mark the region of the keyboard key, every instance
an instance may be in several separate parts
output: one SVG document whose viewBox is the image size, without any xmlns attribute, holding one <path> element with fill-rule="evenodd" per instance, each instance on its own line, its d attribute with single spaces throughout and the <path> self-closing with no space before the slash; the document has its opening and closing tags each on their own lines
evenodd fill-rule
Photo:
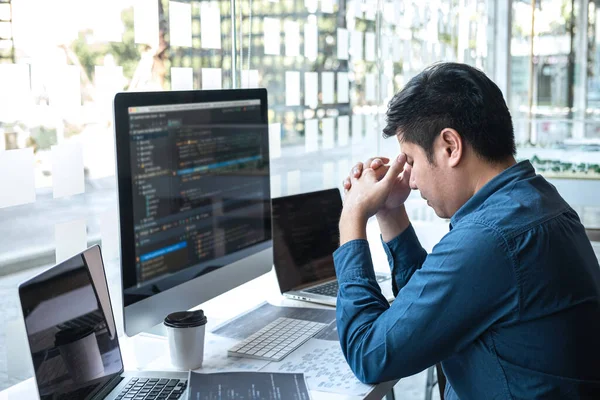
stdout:
<svg viewBox="0 0 600 400">
<path fill-rule="evenodd" d="M 302 320 L 281 317 L 272 322 L 257 332 L 228 350 L 228 356 L 255 358 L 274 361 L 278 361 L 293 351 L 325 327 L 327 324 Z"/>
</svg>

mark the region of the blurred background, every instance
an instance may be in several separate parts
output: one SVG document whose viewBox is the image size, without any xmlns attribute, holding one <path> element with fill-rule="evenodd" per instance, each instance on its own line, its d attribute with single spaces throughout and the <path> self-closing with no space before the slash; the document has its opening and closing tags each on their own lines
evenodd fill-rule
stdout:
<svg viewBox="0 0 600 400">
<path fill-rule="evenodd" d="M 549 178 L 580 215 L 598 254 L 600 237 L 600 0 L 202 0 L 0 0 L 0 312 L 5 323 L 0 327 L 0 389 L 32 376 L 30 370 L 16 362 L 20 353 L 10 347 L 19 342 L 20 316 L 15 288 L 19 281 L 45 266 L 61 260 L 90 245 L 101 242 L 105 258 L 114 265 L 108 273 L 118 276 L 118 229 L 112 100 L 116 92 L 265 87 L 269 91 L 272 197 L 340 186 L 354 163 L 373 155 L 395 156 L 399 151 L 396 140 L 381 137 L 388 100 L 412 77 L 435 61 L 459 61 L 481 68 L 502 90 L 514 120 L 519 160 L 530 159 L 539 173 Z M 423 241 L 432 245 L 447 231 L 447 221 L 439 220 L 417 194 L 407 201 L 408 212 Z M 423 399 L 424 380 L 413 385 L 406 383 L 405 392 Z"/>
</svg>

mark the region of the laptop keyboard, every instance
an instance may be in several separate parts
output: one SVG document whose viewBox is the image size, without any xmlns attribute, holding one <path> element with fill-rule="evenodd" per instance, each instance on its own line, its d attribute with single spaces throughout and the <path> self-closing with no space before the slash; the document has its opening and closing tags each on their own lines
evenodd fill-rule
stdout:
<svg viewBox="0 0 600 400">
<path fill-rule="evenodd" d="M 339 287 L 337 280 L 335 280 L 315 287 L 302 290 L 309 293 L 322 295 L 326 296 L 337 297 Z M 376 275 L 376 282 L 380 283 L 390 279 L 390 275 Z"/>
<path fill-rule="evenodd" d="M 338 289 L 338 284 L 337 280 L 330 282 L 308 289 L 303 290 L 307 292 L 326 296 L 337 297 Z"/>
<path fill-rule="evenodd" d="M 141 378 L 131 378 L 122 392 L 117 395 L 116 400 L 172 400 L 181 398 L 187 386 L 187 381 L 183 380 L 175 379 Z"/>
</svg>

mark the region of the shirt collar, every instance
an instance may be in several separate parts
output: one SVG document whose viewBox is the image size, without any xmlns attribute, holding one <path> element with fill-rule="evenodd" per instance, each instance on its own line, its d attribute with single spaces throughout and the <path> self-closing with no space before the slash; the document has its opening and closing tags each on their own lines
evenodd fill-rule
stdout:
<svg viewBox="0 0 600 400">
<path fill-rule="evenodd" d="M 490 196 L 510 183 L 534 176 L 536 175 L 533 167 L 529 161 L 525 160 L 518 163 L 508 168 L 496 176 L 488 182 L 478 191 L 451 217 L 450 224 L 451 228 L 457 224 L 460 220 L 481 206 Z"/>
</svg>

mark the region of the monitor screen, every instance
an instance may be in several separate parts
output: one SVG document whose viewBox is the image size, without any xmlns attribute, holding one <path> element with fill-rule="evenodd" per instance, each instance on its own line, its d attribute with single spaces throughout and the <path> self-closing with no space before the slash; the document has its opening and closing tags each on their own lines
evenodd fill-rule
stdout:
<svg viewBox="0 0 600 400">
<path fill-rule="evenodd" d="M 38 388 L 41 399 L 61 399 L 84 398 L 100 389 L 112 378 L 123 372 L 123 366 L 99 248 L 95 246 L 41 274 L 22 285 L 19 290 L 24 319 Z"/>
<path fill-rule="evenodd" d="M 123 251 L 123 289 L 125 306 L 162 292 L 228 264 L 243 256 L 243 250 L 271 239 L 268 129 L 260 98 L 242 100 L 179 102 L 127 107 L 130 181 L 120 184 L 121 221 L 122 247 L 134 246 L 133 252 Z M 132 215 L 122 215 L 129 208 Z M 132 206 L 123 209 L 124 201 Z"/>
<path fill-rule="evenodd" d="M 280 288 L 282 292 L 291 290 L 326 279 L 335 277 L 335 272 L 332 254 L 339 246 L 339 219 L 342 208 L 342 200 L 338 189 L 329 189 L 304 194 L 281 197 L 273 199 L 273 241 L 274 263 Z"/>
</svg>

